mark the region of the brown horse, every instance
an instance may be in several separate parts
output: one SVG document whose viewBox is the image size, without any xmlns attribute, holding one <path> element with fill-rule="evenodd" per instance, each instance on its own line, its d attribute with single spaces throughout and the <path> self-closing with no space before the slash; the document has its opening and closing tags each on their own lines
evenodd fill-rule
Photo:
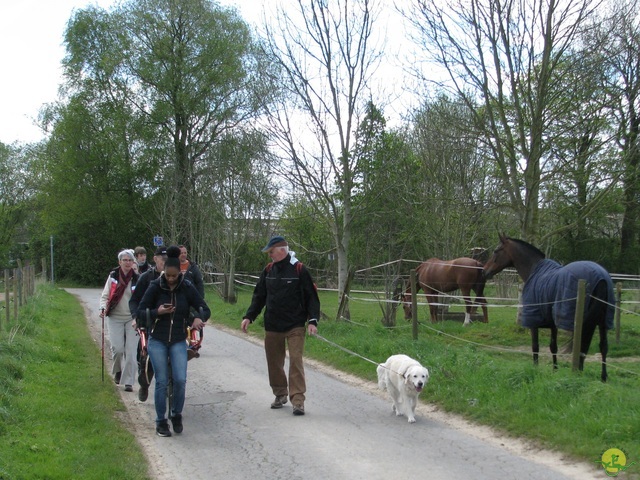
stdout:
<svg viewBox="0 0 640 480">
<path fill-rule="evenodd" d="M 500 243 L 484 267 L 484 275 L 487 280 L 507 267 L 514 267 L 524 282 L 521 317 L 523 326 L 531 329 L 533 360 L 537 365 L 539 351 L 538 328 L 548 328 L 552 331 L 550 347 L 553 359 L 553 367 L 557 369 L 557 328 L 570 331 L 574 331 L 578 279 L 583 279 L 587 282 L 586 307 L 584 311 L 580 351 L 579 370 L 583 369 L 584 361 L 594 334 L 595 328 L 599 328 L 602 363 L 601 378 L 603 382 L 607 380 L 606 357 L 608 351 L 607 330 L 613 328 L 613 321 L 615 300 L 612 281 L 609 274 L 602 266 L 590 261 L 578 261 L 562 266 L 557 262 L 545 258 L 544 253 L 526 242 L 500 235 Z"/>
<path fill-rule="evenodd" d="M 437 322 L 437 303 L 439 294 L 460 290 L 465 301 L 466 309 L 464 325 L 471 324 L 471 314 L 476 310 L 469 293 L 473 290 L 476 295 L 475 304 L 480 304 L 483 312 L 483 322 L 488 323 L 486 300 L 483 295 L 485 280 L 483 273 L 483 265 L 479 261 L 466 257 L 462 257 L 447 261 L 432 258 L 420 264 L 416 269 L 418 285 L 425 293 L 429 306 L 431 321 Z M 403 306 L 406 320 L 411 318 L 411 289 L 409 285 L 404 293 Z"/>
</svg>

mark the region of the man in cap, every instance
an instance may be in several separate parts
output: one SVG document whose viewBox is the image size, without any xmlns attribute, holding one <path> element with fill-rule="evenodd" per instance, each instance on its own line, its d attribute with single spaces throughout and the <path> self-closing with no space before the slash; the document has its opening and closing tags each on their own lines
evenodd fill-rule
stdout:
<svg viewBox="0 0 640 480">
<path fill-rule="evenodd" d="M 283 236 L 273 236 L 261 251 L 267 252 L 272 261 L 264 269 L 254 289 L 251 303 L 241 322 L 241 329 L 245 332 L 265 307 L 264 318 L 265 338 L 264 343 L 268 369 L 269 380 L 275 399 L 271 404 L 272 409 L 282 408 L 290 398 L 293 408 L 293 415 L 304 415 L 306 384 L 303 361 L 305 331 L 312 335 L 316 335 L 320 310 L 320 304 L 315 285 L 309 272 L 302 263 L 290 256 L 288 244 Z M 289 351 L 289 375 L 288 382 L 284 369 L 287 346 Z"/>
<path fill-rule="evenodd" d="M 167 257 L 165 246 L 159 246 L 156 250 L 153 258 L 155 265 L 141 275 L 129 302 L 129 307 L 131 314 L 134 319 L 134 329 L 137 324 L 143 328 L 147 328 L 147 319 L 137 319 L 136 317 L 139 305 L 145 293 L 151 282 L 160 277 L 164 269 L 165 262 Z M 147 358 L 142 356 L 140 346 L 138 347 L 138 382 L 140 386 L 138 394 L 139 400 L 144 402 L 148 397 L 148 392 L 149 382 L 153 376 L 153 371 L 150 363 Z"/>
</svg>

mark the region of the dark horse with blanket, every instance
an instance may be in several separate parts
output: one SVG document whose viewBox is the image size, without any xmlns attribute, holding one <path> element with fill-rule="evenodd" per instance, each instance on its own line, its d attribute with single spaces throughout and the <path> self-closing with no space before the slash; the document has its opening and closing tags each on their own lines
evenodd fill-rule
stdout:
<svg viewBox="0 0 640 480">
<path fill-rule="evenodd" d="M 471 315 L 476 308 L 471 300 L 470 293 L 472 289 L 476 294 L 475 303 L 481 305 L 483 313 L 483 322 L 488 323 L 486 300 L 483 295 L 485 280 L 483 274 L 483 265 L 479 261 L 465 257 L 461 257 L 448 261 L 432 258 L 420 264 L 416 269 L 418 288 L 422 288 L 429 304 L 431 322 L 437 322 L 437 305 L 438 297 L 443 293 L 451 292 L 460 289 L 465 302 L 466 308 L 464 325 L 471 324 Z M 411 318 L 411 288 L 409 284 L 404 294 L 403 305 L 406 320 Z"/>
<path fill-rule="evenodd" d="M 524 282 L 522 297 L 522 326 L 531 329 L 532 347 L 534 363 L 537 363 L 539 350 L 538 335 L 538 328 L 551 328 L 551 342 L 550 347 L 553 357 L 553 366 L 557 369 L 557 328 L 570 331 L 574 330 L 578 281 L 583 278 L 586 282 L 586 302 L 581 340 L 579 369 L 583 370 L 584 362 L 597 325 L 600 336 L 600 352 L 602 356 L 601 380 L 607 380 L 606 357 L 608 351 L 607 330 L 613 328 L 614 304 L 615 300 L 612 280 L 607 271 L 595 262 L 587 261 L 578 261 L 562 266 L 555 261 L 547 259 L 539 249 L 523 241 L 500 235 L 500 243 L 489 260 L 484 266 L 484 275 L 488 279 L 508 267 L 514 267 Z"/>
</svg>

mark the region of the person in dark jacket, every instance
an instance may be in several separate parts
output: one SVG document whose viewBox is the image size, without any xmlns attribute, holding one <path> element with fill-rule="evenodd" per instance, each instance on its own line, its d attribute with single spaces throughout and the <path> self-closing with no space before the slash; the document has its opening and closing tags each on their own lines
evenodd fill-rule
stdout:
<svg viewBox="0 0 640 480">
<path fill-rule="evenodd" d="M 135 267 L 138 274 L 142 274 L 149 270 L 152 266 L 146 261 L 147 254 L 145 248 L 141 246 L 137 246 L 134 250 L 136 260 Z"/>
<path fill-rule="evenodd" d="M 294 415 L 304 415 L 306 384 L 303 361 L 305 330 L 311 335 L 317 334 L 318 319 L 320 314 L 320 303 L 312 277 L 304 265 L 296 266 L 297 259 L 291 257 L 287 241 L 279 235 L 271 238 L 262 251 L 267 252 L 272 260 L 263 271 L 254 289 L 251 303 L 241 322 L 241 329 L 246 333 L 249 326 L 265 307 L 264 319 L 265 337 L 264 343 L 268 369 L 269 381 L 275 398 L 270 407 L 274 409 L 282 408 L 287 402 L 288 396 L 291 401 Z M 287 346 L 289 351 L 289 375 L 288 382 L 284 369 Z"/>
<path fill-rule="evenodd" d="M 210 309 L 193 284 L 180 273 L 179 248 L 171 245 L 167 250 L 167 257 L 163 274 L 149 285 L 140 303 L 137 314 L 138 318 L 144 318 L 149 308 L 152 321 L 149 331 L 148 351 L 152 364 L 156 380 L 154 398 L 156 413 L 156 431 L 159 436 L 167 437 L 171 435 L 166 416 L 167 410 L 166 394 L 168 379 L 168 368 L 167 358 L 171 360 L 173 387 L 173 400 L 172 410 L 169 414 L 174 432 L 179 433 L 183 432 L 182 418 L 186 389 L 187 367 L 187 327 L 190 321 L 190 309 L 202 310 L 202 316 L 194 318 L 190 327 L 196 329 L 203 328 L 210 315 Z"/>
<path fill-rule="evenodd" d="M 179 245 L 180 253 L 180 268 L 186 279 L 190 280 L 194 285 L 202 297 L 205 298 L 204 283 L 203 277 L 200 269 L 197 264 L 188 259 L 188 252 L 186 246 L 182 245 Z"/>
<path fill-rule="evenodd" d="M 131 314 L 134 319 L 133 324 L 133 328 L 140 327 L 145 330 L 148 329 L 146 316 L 139 319 L 137 317 L 139 305 L 147 289 L 151 282 L 159 278 L 164 269 L 164 265 L 166 258 L 166 252 L 167 248 L 164 246 L 159 246 L 156 250 L 153 257 L 154 265 L 139 277 L 135 291 L 133 292 L 129 301 L 129 307 Z M 153 377 L 153 369 L 149 359 L 148 354 L 144 353 L 138 344 L 138 381 L 139 385 L 138 396 L 139 400 L 143 402 L 147 400 L 149 383 Z"/>
</svg>

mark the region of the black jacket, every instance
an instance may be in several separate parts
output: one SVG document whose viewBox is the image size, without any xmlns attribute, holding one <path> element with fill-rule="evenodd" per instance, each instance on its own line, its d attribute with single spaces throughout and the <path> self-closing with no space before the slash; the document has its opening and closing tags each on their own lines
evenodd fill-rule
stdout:
<svg viewBox="0 0 640 480">
<path fill-rule="evenodd" d="M 189 267 L 184 273 L 185 278 L 189 280 L 196 288 L 204 300 L 205 297 L 203 277 L 198 265 L 191 261 L 189 261 Z"/>
<path fill-rule="evenodd" d="M 291 258 L 289 254 L 282 260 L 272 264 L 270 268 L 264 269 L 254 289 L 252 301 L 244 317 L 253 322 L 264 308 L 265 331 L 285 332 L 296 327 L 304 327 L 308 320 L 318 320 L 320 313 L 320 304 L 316 289 L 310 274 L 303 264 L 298 275 L 295 265 L 291 263 Z"/>
<path fill-rule="evenodd" d="M 139 305 L 150 283 L 160 277 L 161 272 L 158 272 L 154 266 L 149 270 L 139 276 L 135 289 L 132 293 L 129 303 L 129 308 L 133 318 L 137 318 L 138 322 L 137 323 L 141 326 L 145 326 L 146 319 L 145 317 L 139 318 L 137 316 Z"/>
<path fill-rule="evenodd" d="M 178 284 L 173 291 L 169 289 L 165 277 L 161 276 L 150 283 L 139 305 L 137 314 L 138 318 L 146 319 L 146 311 L 149 307 L 151 316 L 150 337 L 171 344 L 180 341 L 185 341 L 187 336 L 186 327 L 191 323 L 190 312 L 191 307 L 197 311 L 203 309 L 201 320 L 206 322 L 210 317 L 210 309 L 191 282 L 180 275 Z M 158 315 L 158 306 L 169 303 L 176 307 L 175 311 L 171 314 Z"/>
</svg>

